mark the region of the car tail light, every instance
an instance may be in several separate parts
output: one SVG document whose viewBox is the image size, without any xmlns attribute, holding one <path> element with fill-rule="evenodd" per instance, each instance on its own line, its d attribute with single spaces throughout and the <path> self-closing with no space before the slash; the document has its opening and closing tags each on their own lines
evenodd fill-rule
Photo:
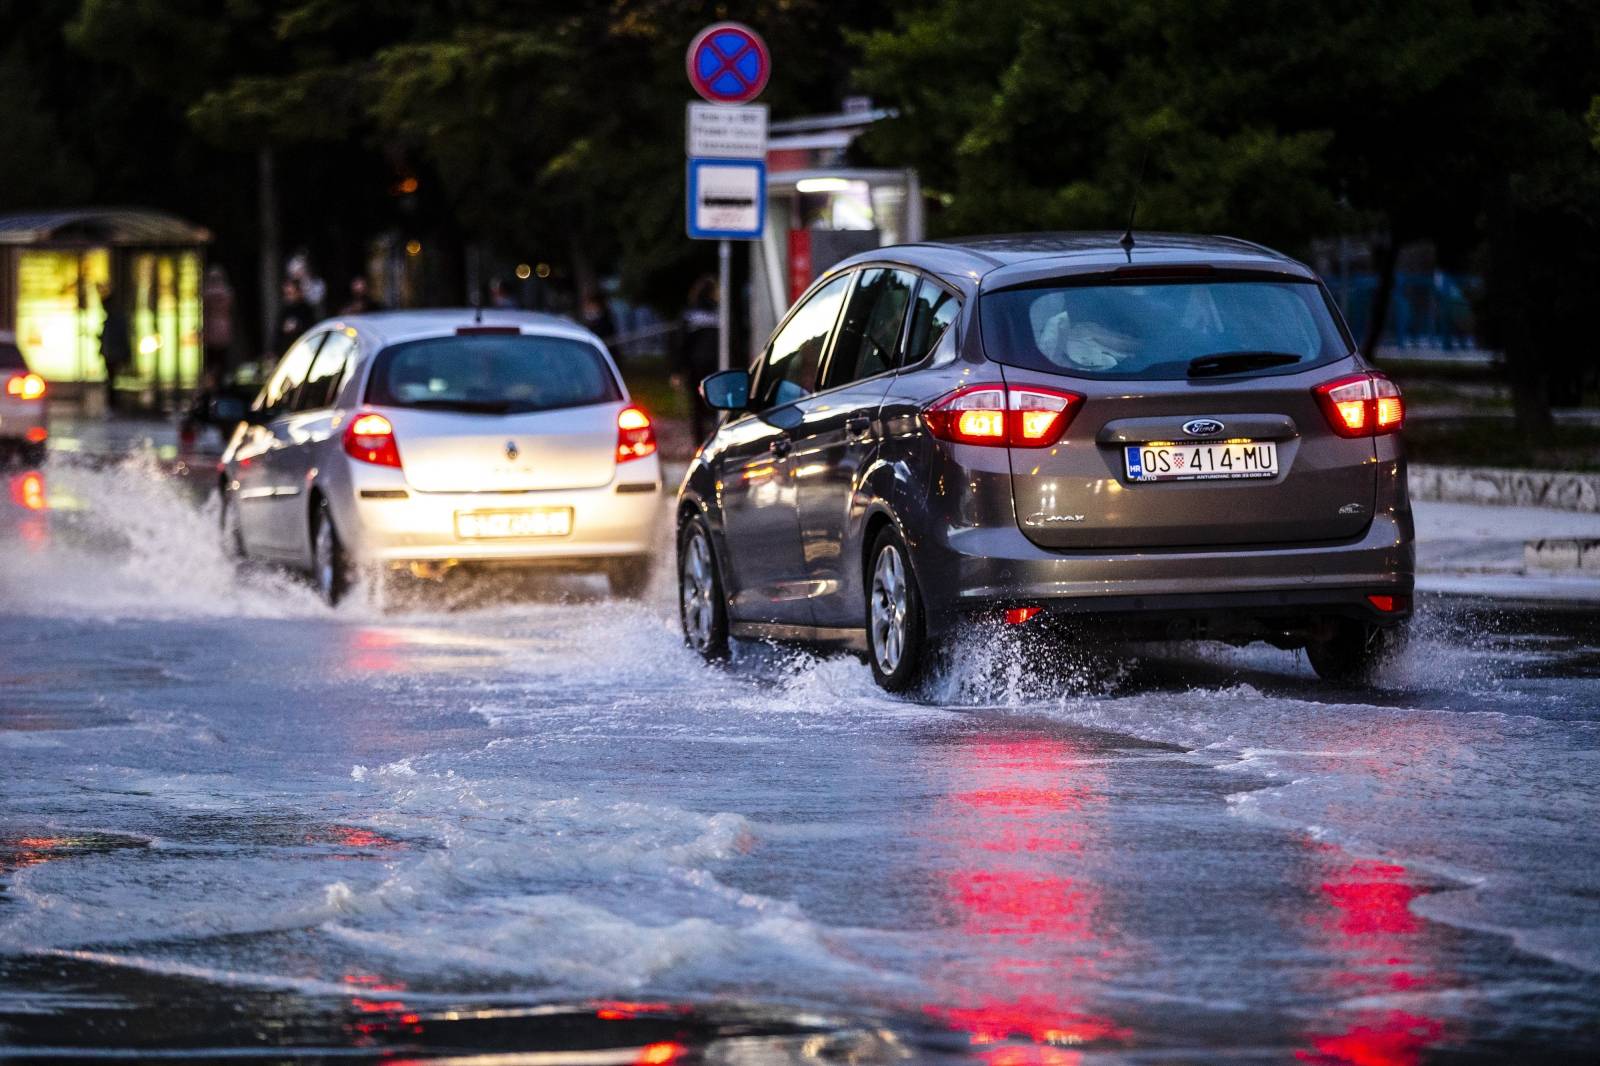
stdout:
<svg viewBox="0 0 1600 1066">
<path fill-rule="evenodd" d="M 346 425 L 343 435 L 343 446 L 346 453 L 357 460 L 371 464 L 398 468 L 402 465 L 392 424 L 384 415 L 369 412 L 357 415 Z"/>
<path fill-rule="evenodd" d="M 1070 424 L 1084 398 L 1080 394 L 1038 386 L 1003 387 L 992 383 L 964 387 L 942 398 L 923 411 L 924 420 L 935 437 L 959 443 L 1026 448 L 1047 447 L 1057 442 Z"/>
<path fill-rule="evenodd" d="M 18 506 L 28 511 L 43 511 L 47 505 L 43 479 L 37 472 L 30 472 L 11 478 L 11 494 L 13 502 Z"/>
<path fill-rule="evenodd" d="M 46 383 L 39 375 L 31 373 L 13 375 L 6 382 L 6 395 L 24 400 L 34 400 L 43 397 L 46 392 Z"/>
<path fill-rule="evenodd" d="M 629 406 L 622 409 L 617 416 L 618 433 L 616 458 L 619 463 L 645 457 L 657 452 L 657 441 L 654 426 L 648 415 L 641 409 L 635 406 Z"/>
<path fill-rule="evenodd" d="M 1025 624 L 1040 613 L 1043 609 L 1038 606 L 1025 606 L 1007 609 L 1004 616 L 1006 624 L 1016 626 Z"/>
<path fill-rule="evenodd" d="M 1370 437 L 1400 431 L 1404 421 L 1404 404 L 1400 390 L 1391 379 L 1381 373 L 1371 372 L 1336 379 L 1318 386 L 1313 391 L 1333 431 L 1340 436 L 1348 438 Z"/>
<path fill-rule="evenodd" d="M 43 443 L 47 441 L 49 436 L 48 431 L 45 427 L 39 426 L 33 426 L 28 429 L 25 434 L 25 439 L 28 443 L 37 444 Z"/>
</svg>

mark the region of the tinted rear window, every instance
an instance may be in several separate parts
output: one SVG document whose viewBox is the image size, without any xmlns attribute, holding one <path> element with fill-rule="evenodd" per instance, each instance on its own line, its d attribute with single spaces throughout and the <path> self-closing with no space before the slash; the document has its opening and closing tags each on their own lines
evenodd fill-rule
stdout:
<svg viewBox="0 0 1600 1066">
<path fill-rule="evenodd" d="M 518 335 L 467 335 L 420 340 L 391 346 L 377 355 L 365 398 L 373 405 L 461 411 L 492 414 L 533 412 L 612 402 L 621 397 L 604 355 L 590 343 L 572 339 Z"/>
<path fill-rule="evenodd" d="M 986 355 L 999 363 L 1094 379 L 1153 380 L 1291 373 L 1345 357 L 1349 350 L 1318 285 L 1310 282 L 1238 280 L 1230 281 L 1068 285 L 997 291 L 981 297 L 980 316 Z"/>
<path fill-rule="evenodd" d="M 14 343 L 0 341 L 0 370 L 27 370 L 25 361 L 20 351 Z"/>
</svg>

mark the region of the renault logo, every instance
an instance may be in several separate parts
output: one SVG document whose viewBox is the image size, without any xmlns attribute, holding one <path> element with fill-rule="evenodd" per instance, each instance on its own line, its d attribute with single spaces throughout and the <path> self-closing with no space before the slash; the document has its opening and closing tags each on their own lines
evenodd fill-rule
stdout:
<svg viewBox="0 0 1600 1066">
<path fill-rule="evenodd" d="M 1210 437 L 1219 436 L 1225 429 L 1224 423 L 1213 419 L 1196 419 L 1183 424 L 1182 429 L 1187 435 L 1198 437 Z"/>
<path fill-rule="evenodd" d="M 507 441 L 505 445 L 505 454 L 507 459 L 514 462 L 518 457 L 520 453 L 515 441 Z"/>
</svg>

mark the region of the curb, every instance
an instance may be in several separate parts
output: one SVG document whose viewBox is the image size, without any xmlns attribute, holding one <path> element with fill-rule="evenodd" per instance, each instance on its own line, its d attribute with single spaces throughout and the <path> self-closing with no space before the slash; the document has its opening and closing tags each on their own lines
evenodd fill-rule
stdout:
<svg viewBox="0 0 1600 1066">
<path fill-rule="evenodd" d="M 1448 502 L 1462 502 L 1506 506 L 1540 507 L 1600 515 L 1600 474 L 1553 471 L 1411 465 L 1407 471 L 1410 495 L 1415 499 Z"/>
</svg>

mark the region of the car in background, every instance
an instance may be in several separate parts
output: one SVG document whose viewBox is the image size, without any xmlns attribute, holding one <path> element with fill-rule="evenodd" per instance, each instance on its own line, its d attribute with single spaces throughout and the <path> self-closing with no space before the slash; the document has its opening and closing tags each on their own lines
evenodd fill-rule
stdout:
<svg viewBox="0 0 1600 1066">
<path fill-rule="evenodd" d="M 615 594 L 637 596 L 646 585 L 661 484 L 655 429 L 649 416 L 632 402 L 616 366 L 598 337 L 566 320 L 528 312 L 432 310 L 366 314 L 321 322 L 288 349 L 233 435 L 219 464 L 223 547 L 235 557 L 267 560 L 309 570 L 326 602 L 338 603 L 359 571 L 405 570 L 430 578 L 460 567 L 554 568 L 605 573 Z"/>
<path fill-rule="evenodd" d="M 31 371 L 12 334 L 0 332 L 0 449 L 21 457 L 26 465 L 37 465 L 44 461 L 49 434 L 46 402 L 47 386 L 43 378 Z"/>
<path fill-rule="evenodd" d="M 728 416 L 694 461 L 681 487 L 677 512 L 680 608 L 687 642 L 711 659 L 727 655 L 729 637 L 792 639 L 857 648 L 886 689 L 906 689 L 924 675 L 947 636 L 966 619 L 1062 632 L 1267 643 L 1305 651 L 1320 676 L 1343 681 L 1364 678 L 1411 614 L 1415 563 L 1398 388 L 1362 358 L 1325 287 L 1307 266 L 1243 240 L 1173 235 L 1066 234 L 1013 236 L 875 249 L 828 269 L 790 311 L 750 368 L 707 377 L 701 393 Z"/>
</svg>

